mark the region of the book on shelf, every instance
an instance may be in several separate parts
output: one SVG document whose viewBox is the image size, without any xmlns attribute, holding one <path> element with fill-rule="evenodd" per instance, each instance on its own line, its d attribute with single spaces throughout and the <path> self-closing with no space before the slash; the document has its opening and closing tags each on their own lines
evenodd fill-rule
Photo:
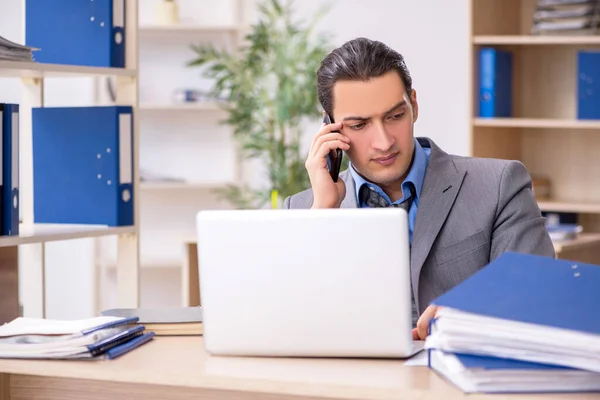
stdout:
<svg viewBox="0 0 600 400">
<path fill-rule="evenodd" d="M 35 359 L 86 359 L 91 360 L 114 359 L 135 349 L 151 340 L 154 334 L 145 330 L 145 326 L 137 324 L 137 317 L 130 317 L 126 318 L 102 316 L 87 319 L 71 320 L 61 320 L 20 317 L 0 326 L 0 358 Z"/>
<path fill-rule="evenodd" d="M 203 335 L 202 312 L 202 308 L 198 306 L 196 307 L 176 307 L 154 308 L 124 308 L 110 309 L 102 311 L 101 315 L 106 316 L 129 318 L 134 316 L 138 318 L 138 323 L 144 325 L 147 330 L 153 332 L 158 336 Z"/>
<path fill-rule="evenodd" d="M 498 381 L 494 391 L 510 391 L 517 386 L 526 391 L 543 391 L 543 382 L 539 379 L 535 385 L 535 374 L 543 375 L 542 369 L 546 369 L 549 374 L 563 374 L 570 376 L 571 381 L 556 382 L 553 391 L 588 390 L 590 381 L 600 382 L 600 319 L 594 317 L 600 308 L 600 266 L 575 262 L 536 255 L 507 252 L 494 260 L 481 270 L 433 301 L 439 308 L 430 325 L 430 332 L 425 342 L 425 347 L 434 361 L 431 366 L 443 375 L 449 368 L 459 375 L 454 379 L 479 379 L 466 370 L 460 355 L 487 357 L 478 361 L 482 364 L 479 372 L 483 373 L 487 362 L 498 363 L 495 359 L 507 360 L 538 364 L 537 366 L 515 363 L 505 366 L 513 372 L 507 372 L 504 381 Z M 522 368 L 539 371 L 528 378 L 513 371 Z M 557 368 L 562 368 L 562 372 L 557 372 Z M 446 353 L 454 356 L 445 357 Z M 594 388 L 600 390 L 597 384 Z"/>
</svg>

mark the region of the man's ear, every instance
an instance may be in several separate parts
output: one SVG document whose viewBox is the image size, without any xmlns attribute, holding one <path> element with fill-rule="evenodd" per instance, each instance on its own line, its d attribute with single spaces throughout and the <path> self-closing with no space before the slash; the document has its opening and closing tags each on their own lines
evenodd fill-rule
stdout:
<svg viewBox="0 0 600 400">
<path fill-rule="evenodd" d="M 418 104 L 416 91 L 415 89 L 411 89 L 411 93 L 410 97 L 413 110 L 413 123 L 417 121 L 418 117 Z"/>
</svg>

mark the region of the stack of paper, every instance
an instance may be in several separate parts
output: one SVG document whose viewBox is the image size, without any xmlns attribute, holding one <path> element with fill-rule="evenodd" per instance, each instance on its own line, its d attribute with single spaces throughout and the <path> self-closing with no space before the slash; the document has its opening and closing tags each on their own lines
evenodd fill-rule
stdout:
<svg viewBox="0 0 600 400">
<path fill-rule="evenodd" d="M 153 336 L 153 332 L 145 332 L 144 325 L 136 325 L 137 317 L 128 318 L 106 317 L 99 317 L 81 320 L 56 320 L 29 318 L 20 317 L 10 322 L 0 326 L 0 358 L 57 359 L 113 359 L 132 350 L 149 341 Z"/>
<path fill-rule="evenodd" d="M 1 36 L 0 37 L 0 60 L 17 61 L 33 61 L 33 51 L 39 49 L 31 47 L 21 45 L 13 42 Z"/>
<path fill-rule="evenodd" d="M 510 253 L 505 253 L 480 271 L 434 301 L 440 308 L 430 327 L 430 333 L 424 347 L 429 350 L 430 366 L 465 391 L 490 391 L 495 392 L 518 391 L 527 392 L 600 390 L 600 319 L 596 317 L 600 308 L 600 266 L 581 264 L 539 256 Z"/>
</svg>

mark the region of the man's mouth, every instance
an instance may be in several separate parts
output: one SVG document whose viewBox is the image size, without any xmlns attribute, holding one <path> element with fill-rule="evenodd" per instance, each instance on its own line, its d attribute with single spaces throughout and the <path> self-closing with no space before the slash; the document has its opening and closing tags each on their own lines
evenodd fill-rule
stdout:
<svg viewBox="0 0 600 400">
<path fill-rule="evenodd" d="M 394 153 L 389 155 L 380 157 L 374 159 L 372 160 L 382 165 L 388 165 L 394 162 L 394 161 L 398 155 L 398 153 Z"/>
</svg>

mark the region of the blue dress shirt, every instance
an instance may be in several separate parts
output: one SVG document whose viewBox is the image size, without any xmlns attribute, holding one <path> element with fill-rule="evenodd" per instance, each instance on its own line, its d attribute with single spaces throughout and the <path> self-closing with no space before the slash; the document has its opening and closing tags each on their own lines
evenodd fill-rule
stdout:
<svg viewBox="0 0 600 400">
<path fill-rule="evenodd" d="M 410 184 L 414 185 L 416 196 L 413 200 L 408 212 L 409 232 L 410 241 L 412 244 L 412 237 L 418 208 L 419 200 L 427 167 L 429 161 L 431 149 L 427 147 L 423 147 L 415 137 L 414 161 L 406 178 L 401 185 L 403 197 L 393 203 L 400 203 L 409 198 L 411 194 L 410 189 Z M 356 195 L 358 207 L 365 208 L 369 206 L 361 203 L 358 194 L 362 185 L 368 185 L 391 204 L 392 203 L 389 197 L 379 186 L 367 181 L 357 173 L 350 163 L 350 171 L 355 183 Z"/>
</svg>

